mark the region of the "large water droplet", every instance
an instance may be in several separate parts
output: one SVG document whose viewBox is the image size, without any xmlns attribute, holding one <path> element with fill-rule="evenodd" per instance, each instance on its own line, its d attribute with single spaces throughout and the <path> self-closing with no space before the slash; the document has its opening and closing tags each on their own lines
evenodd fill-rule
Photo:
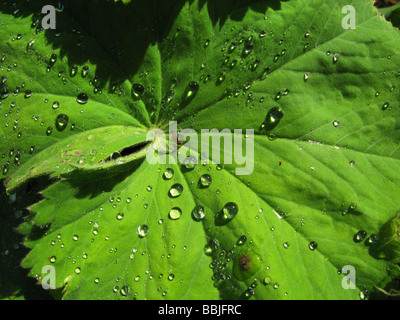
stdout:
<svg viewBox="0 0 400 320">
<path fill-rule="evenodd" d="M 179 207 L 175 207 L 170 210 L 169 215 L 170 219 L 175 220 L 179 219 L 181 217 L 182 211 Z"/>
<path fill-rule="evenodd" d="M 385 102 L 382 107 L 382 110 L 387 110 L 389 107 L 389 102 Z"/>
<path fill-rule="evenodd" d="M 199 89 L 199 84 L 197 82 L 193 81 L 191 81 L 188 85 L 186 89 L 185 97 L 186 99 L 190 99 L 194 98 L 194 97 L 197 93 Z"/>
<path fill-rule="evenodd" d="M 131 93 L 132 91 L 132 97 L 134 101 L 140 100 L 142 96 L 144 93 L 145 89 L 143 85 L 136 83 L 135 82 L 132 86 Z"/>
<path fill-rule="evenodd" d="M 142 238 L 147 236 L 149 231 L 149 227 L 147 225 L 143 224 L 138 227 L 137 232 L 139 236 L 140 237 Z"/>
<path fill-rule="evenodd" d="M 77 66 L 72 66 L 70 70 L 70 76 L 73 77 L 77 74 L 78 68 Z"/>
<path fill-rule="evenodd" d="M 232 42 L 228 49 L 228 53 L 232 53 L 236 48 L 237 46 L 237 42 Z"/>
<path fill-rule="evenodd" d="M 279 123 L 283 117 L 284 113 L 283 109 L 279 107 L 274 107 L 270 109 L 266 116 L 265 120 L 261 126 L 261 129 L 267 130 L 271 130 L 275 128 Z"/>
<path fill-rule="evenodd" d="M 163 175 L 166 180 L 170 180 L 174 175 L 174 170 L 171 168 L 167 168 L 164 172 L 164 174 Z"/>
<path fill-rule="evenodd" d="M 367 234 L 367 232 L 363 230 L 359 230 L 361 231 L 358 231 L 354 237 L 354 241 L 357 242 L 361 242 L 366 238 Z"/>
<path fill-rule="evenodd" d="M 225 204 L 224 208 L 222 209 L 221 216 L 223 220 L 230 220 L 234 219 L 238 212 L 238 207 L 236 203 L 232 202 L 227 202 L 229 203 Z"/>
<path fill-rule="evenodd" d="M 177 183 L 175 184 L 170 188 L 169 193 L 171 197 L 175 198 L 181 195 L 183 191 L 183 186 L 181 184 Z"/>
<path fill-rule="evenodd" d="M 57 129 L 57 130 L 62 131 L 66 128 L 69 120 L 69 117 L 67 115 L 63 114 L 59 114 L 56 118 L 55 125 Z"/>
<path fill-rule="evenodd" d="M 204 174 L 200 177 L 199 182 L 199 186 L 205 188 L 210 186 L 212 182 L 212 177 L 208 174 Z"/>
<path fill-rule="evenodd" d="M 194 168 L 196 166 L 197 162 L 197 158 L 193 156 L 188 156 L 188 158 L 187 156 L 183 162 L 183 166 L 187 169 L 190 170 Z"/>
<path fill-rule="evenodd" d="M 205 216 L 205 211 L 204 207 L 200 205 L 196 205 L 196 206 L 192 211 L 192 216 L 194 220 L 199 221 L 203 220 Z"/>
<path fill-rule="evenodd" d="M 60 102 L 57 101 L 53 102 L 52 107 L 54 109 L 58 109 L 59 107 L 59 103 Z"/>
<path fill-rule="evenodd" d="M 87 94 L 82 92 L 83 93 L 78 94 L 77 98 L 77 102 L 80 104 L 86 104 L 88 102 L 88 98 L 89 99 Z"/>
<path fill-rule="evenodd" d="M 312 251 L 316 249 L 318 245 L 315 241 L 311 241 L 308 246 L 311 251 L 312 249 Z"/>
<path fill-rule="evenodd" d="M 89 70 L 90 70 L 88 66 L 84 66 L 82 69 L 82 70 L 81 74 L 83 78 L 86 78 L 87 74 L 88 76 Z"/>
<path fill-rule="evenodd" d="M 237 245 L 240 246 L 245 244 L 247 240 L 247 237 L 244 235 L 242 235 L 237 241 Z"/>
</svg>

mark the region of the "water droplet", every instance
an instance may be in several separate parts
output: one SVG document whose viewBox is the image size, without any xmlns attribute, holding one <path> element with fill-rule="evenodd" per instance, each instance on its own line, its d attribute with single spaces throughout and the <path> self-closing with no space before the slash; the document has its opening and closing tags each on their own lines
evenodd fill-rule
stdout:
<svg viewBox="0 0 400 320">
<path fill-rule="evenodd" d="M 271 130 L 275 128 L 279 123 L 283 117 L 284 113 L 283 109 L 279 107 L 274 107 L 270 109 L 267 115 L 265 120 L 261 126 L 261 129 L 267 130 Z"/>
<path fill-rule="evenodd" d="M 332 124 L 333 124 L 334 127 L 338 127 L 340 124 L 340 122 L 336 120 L 334 120 Z"/>
<path fill-rule="evenodd" d="M 252 43 L 246 43 L 245 48 L 244 46 L 243 57 L 247 57 L 253 50 L 254 46 Z"/>
<path fill-rule="evenodd" d="M 88 98 L 89 99 L 87 94 L 82 92 L 83 93 L 78 94 L 77 98 L 77 102 L 80 104 L 86 104 L 88 102 Z"/>
<path fill-rule="evenodd" d="M 119 213 L 116 215 L 116 219 L 118 220 L 122 220 L 124 217 L 124 213 Z"/>
<path fill-rule="evenodd" d="M 78 235 L 75 235 L 71 238 L 75 241 L 78 241 L 79 238 Z"/>
<path fill-rule="evenodd" d="M 78 67 L 76 66 L 72 66 L 70 70 L 70 76 L 73 77 L 75 76 L 78 70 Z"/>
<path fill-rule="evenodd" d="M 210 43 L 210 39 L 207 39 L 204 44 L 204 48 L 207 48 L 208 47 Z"/>
<path fill-rule="evenodd" d="M 83 78 L 86 78 L 87 74 L 88 76 L 89 70 L 90 68 L 88 66 L 84 66 L 82 69 L 82 70 L 81 74 Z"/>
<path fill-rule="evenodd" d="M 52 107 L 54 109 L 58 109 L 59 107 L 59 103 L 60 102 L 57 101 L 53 102 Z"/>
<path fill-rule="evenodd" d="M 245 244 L 247 240 L 247 237 L 244 235 L 242 235 L 237 241 L 237 245 L 240 246 Z"/>
<path fill-rule="evenodd" d="M 175 184 L 170 188 L 169 193 L 171 197 L 175 198 L 181 195 L 183 191 L 183 186 L 181 184 L 177 183 Z"/>
<path fill-rule="evenodd" d="M 52 66 L 56 63 L 57 59 L 57 55 L 53 53 L 54 54 L 51 54 L 49 61 L 50 66 Z"/>
<path fill-rule="evenodd" d="M 228 53 L 232 53 L 236 48 L 237 46 L 237 42 L 232 42 L 228 49 Z"/>
<path fill-rule="evenodd" d="M 188 158 L 187 156 L 183 162 L 184 167 L 189 170 L 193 169 L 196 165 L 197 163 L 197 159 L 193 156 L 188 156 Z"/>
<path fill-rule="evenodd" d="M 212 182 L 212 177 L 208 174 L 204 174 L 200 177 L 199 182 L 199 186 L 205 188 L 210 186 Z"/>
<path fill-rule="evenodd" d="M 57 129 L 57 130 L 62 131 L 66 128 L 69 120 L 69 117 L 67 115 L 63 114 L 59 114 L 56 118 L 55 125 Z"/>
<path fill-rule="evenodd" d="M 285 249 L 289 248 L 290 244 L 288 242 L 285 242 L 284 241 L 283 246 Z"/>
<path fill-rule="evenodd" d="M 304 74 L 304 79 L 305 83 L 307 80 L 308 82 L 309 76 L 308 74 Z"/>
<path fill-rule="evenodd" d="M 51 263 L 55 263 L 56 261 L 56 256 L 52 256 L 49 260 Z"/>
<path fill-rule="evenodd" d="M 236 203 L 232 202 L 228 202 L 224 207 L 222 210 L 222 219 L 225 220 L 230 220 L 234 219 L 238 212 L 238 207 Z"/>
<path fill-rule="evenodd" d="M 219 242 L 216 240 L 212 239 L 211 238 L 205 246 L 204 249 L 205 254 L 209 256 L 211 256 L 214 251 L 218 249 L 219 246 Z"/>
<path fill-rule="evenodd" d="M 144 93 L 145 89 L 143 85 L 137 83 L 133 83 L 131 91 L 133 100 L 136 101 L 140 100 L 142 96 Z"/>
<path fill-rule="evenodd" d="M 264 285 L 267 285 L 271 283 L 272 279 L 270 276 L 266 276 L 263 280 Z"/>
<path fill-rule="evenodd" d="M 169 274 L 168 276 L 168 280 L 171 281 L 175 278 L 175 275 L 173 274 Z"/>
<path fill-rule="evenodd" d="M 366 238 L 367 234 L 367 232 L 363 230 L 359 230 L 361 231 L 358 231 L 354 237 L 354 241 L 357 242 L 361 242 Z"/>
<path fill-rule="evenodd" d="M 311 241 L 308 246 L 311 251 L 312 249 L 312 251 L 316 249 L 318 245 L 315 241 Z"/>
<path fill-rule="evenodd" d="M 255 71 L 258 67 L 260 63 L 260 60 L 256 59 L 251 66 L 251 71 Z"/>
<path fill-rule="evenodd" d="M 308 38 L 310 35 L 309 31 L 308 33 L 307 31 L 304 36 L 306 38 Z"/>
<path fill-rule="evenodd" d="M 24 98 L 25 97 L 26 98 L 30 98 L 32 95 L 32 91 L 30 90 L 26 90 Z"/>
<path fill-rule="evenodd" d="M 369 244 L 373 244 L 377 242 L 379 239 L 378 235 L 374 234 L 371 234 L 369 238 L 368 237 L 368 242 Z"/>
<path fill-rule="evenodd" d="M 169 213 L 169 218 L 173 220 L 176 220 L 180 218 L 182 213 L 182 211 L 179 207 L 175 207 L 171 209 Z"/>
<path fill-rule="evenodd" d="M 259 36 L 260 38 L 264 38 L 266 36 L 267 32 L 264 30 L 260 32 Z"/>
<path fill-rule="evenodd" d="M 123 296 L 127 296 L 129 292 L 129 287 L 125 285 L 125 286 L 122 287 L 120 291 L 120 294 Z"/>
<path fill-rule="evenodd" d="M 338 62 L 339 58 L 336 54 L 333 56 L 333 63 L 336 64 Z"/>
<path fill-rule="evenodd" d="M 147 236 L 149 231 L 149 227 L 147 225 L 143 224 L 138 227 L 137 232 L 139 236 L 140 237 L 142 238 Z"/>
<path fill-rule="evenodd" d="M 192 211 L 192 216 L 194 220 L 199 221 L 203 220 L 205 216 L 205 211 L 204 207 L 200 205 L 196 205 L 196 206 Z"/>
<path fill-rule="evenodd" d="M 51 135 L 51 134 L 53 130 L 53 129 L 50 125 L 46 130 L 46 135 L 49 135 L 47 136 Z"/>
<path fill-rule="evenodd" d="M 188 85 L 186 89 L 186 99 L 190 99 L 194 98 L 194 97 L 197 93 L 199 89 L 199 84 L 195 81 L 191 81 Z"/>
<path fill-rule="evenodd" d="M 382 110 L 387 110 L 389 106 L 389 102 L 385 102 L 382 107 Z"/>
<path fill-rule="evenodd" d="M 217 78 L 217 84 L 221 84 L 225 79 L 226 77 L 225 73 L 220 73 L 218 77 Z"/>
<path fill-rule="evenodd" d="M 174 170 L 172 168 L 168 168 L 164 171 L 164 175 L 163 173 L 165 179 L 170 180 L 174 175 Z"/>
</svg>

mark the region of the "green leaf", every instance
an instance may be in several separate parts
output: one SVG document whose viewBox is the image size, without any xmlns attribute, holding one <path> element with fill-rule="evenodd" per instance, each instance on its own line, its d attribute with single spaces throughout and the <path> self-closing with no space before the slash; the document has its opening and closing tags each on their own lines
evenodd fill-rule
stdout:
<svg viewBox="0 0 400 320">
<path fill-rule="evenodd" d="M 56 268 L 56 288 L 63 288 L 63 299 L 362 299 L 377 286 L 384 288 L 391 280 L 390 270 L 398 263 L 399 161 L 399 32 L 378 15 L 371 2 L 359 0 L 330 2 L 326 0 L 272 1 L 137 1 L 124 4 L 72 1 L 57 11 L 57 30 L 40 29 L 40 11 L 45 2 L 7 2 L 0 7 L 3 24 L 0 28 L 3 76 L 0 126 L 3 174 L 9 192 L 14 192 L 32 179 L 45 175 L 54 180 L 40 193 L 44 199 L 28 207 L 32 212 L 18 230 L 27 235 L 24 244 L 31 250 L 21 264 L 37 279 L 43 279 L 42 267 L 49 264 Z M 194 129 L 179 149 L 179 160 L 191 154 L 203 159 L 194 167 L 175 161 L 172 153 L 166 156 L 167 164 L 152 164 L 146 156 L 164 140 L 149 139 L 154 129 L 167 130 L 171 120 L 176 121 L 181 135 L 185 129 Z M 342 8 L 350 4 L 356 8 L 356 29 L 342 29 Z M 356 269 L 355 289 L 346 289 L 342 268 L 349 265 Z M 166 132 L 165 140 L 173 147 L 177 132 Z M 235 152 L 240 144 L 244 155 L 244 163 Z M 192 149 L 190 143 L 195 136 L 201 143 Z M 254 139 L 254 159 L 250 155 Z"/>
</svg>

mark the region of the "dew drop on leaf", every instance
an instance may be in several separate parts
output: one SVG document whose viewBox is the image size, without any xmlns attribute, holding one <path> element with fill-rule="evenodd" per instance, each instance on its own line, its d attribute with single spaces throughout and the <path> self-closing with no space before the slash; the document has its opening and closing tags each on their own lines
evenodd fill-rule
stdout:
<svg viewBox="0 0 400 320">
<path fill-rule="evenodd" d="M 54 101 L 52 105 L 53 110 L 54 109 L 58 109 L 59 107 L 59 102 L 58 101 Z"/>
<path fill-rule="evenodd" d="M 236 244 L 239 246 L 244 245 L 246 243 L 247 239 L 248 238 L 244 235 L 243 235 L 238 239 Z"/>
<path fill-rule="evenodd" d="M 186 99 L 193 98 L 195 96 L 199 89 L 199 84 L 195 81 L 191 81 L 188 85 L 186 89 L 186 96 L 185 94 Z"/>
<path fill-rule="evenodd" d="M 171 168 L 167 168 L 164 172 L 164 174 L 163 175 L 166 180 L 171 180 L 169 179 L 173 178 L 174 174 L 174 170 Z"/>
<path fill-rule="evenodd" d="M 143 85 L 137 83 L 133 83 L 131 91 L 133 100 L 136 101 L 140 100 L 142 96 L 144 93 L 145 89 Z"/>
<path fill-rule="evenodd" d="M 366 238 L 367 234 L 367 232 L 363 230 L 359 230 L 361 231 L 358 231 L 354 237 L 354 241 L 357 242 L 361 242 Z"/>
<path fill-rule="evenodd" d="M 76 101 L 80 104 L 86 104 L 88 102 L 88 98 L 89 99 L 87 94 L 82 92 L 83 93 L 78 94 L 77 99 Z"/>
<path fill-rule="evenodd" d="M 308 246 L 311 251 L 312 249 L 312 251 L 316 249 L 318 245 L 317 244 L 315 241 L 311 241 Z"/>
<path fill-rule="evenodd" d="M 137 232 L 139 236 L 140 237 L 142 238 L 147 236 L 149 231 L 149 227 L 147 225 L 143 224 L 138 227 Z"/>
<path fill-rule="evenodd" d="M 183 186 L 181 184 L 177 183 L 175 184 L 170 188 L 169 192 L 170 196 L 175 198 L 176 197 L 180 196 L 182 194 L 183 190 Z"/>
<path fill-rule="evenodd" d="M 212 177 L 208 174 L 204 174 L 200 177 L 199 182 L 199 186 L 205 188 L 210 186 L 212 182 Z"/>
<path fill-rule="evenodd" d="M 88 66 L 84 66 L 82 69 L 82 70 L 81 74 L 83 78 L 87 78 L 85 77 L 87 76 L 89 72 L 89 68 Z"/>
<path fill-rule="evenodd" d="M 69 118 L 67 115 L 63 114 L 59 114 L 56 118 L 55 125 L 57 129 L 57 130 L 62 131 L 66 128 L 68 124 Z"/>
<path fill-rule="evenodd" d="M 173 220 L 176 220 L 180 218 L 182 213 L 182 211 L 179 207 L 175 207 L 171 209 L 169 213 L 169 218 Z"/>
<path fill-rule="evenodd" d="M 192 216 L 195 221 L 200 221 L 204 219 L 205 215 L 205 211 L 204 207 L 200 205 L 196 205 L 196 206 L 192 211 Z"/>
<path fill-rule="evenodd" d="M 284 113 L 283 109 L 279 107 L 274 107 L 269 110 L 265 119 L 265 120 L 261 126 L 261 129 L 267 130 L 271 130 L 277 126 L 283 117 Z"/>
<path fill-rule="evenodd" d="M 389 102 L 385 102 L 382 107 L 382 110 L 387 110 L 389 107 Z"/>
<path fill-rule="evenodd" d="M 236 203 L 232 202 L 228 202 L 223 208 L 221 214 L 222 214 L 221 216 L 223 220 L 231 220 L 235 218 L 238 212 L 238 207 Z"/>
<path fill-rule="evenodd" d="M 30 98 L 32 95 L 32 91 L 30 90 L 26 90 L 24 98 L 25 97 L 26 98 Z"/>
<path fill-rule="evenodd" d="M 78 68 L 77 66 L 72 66 L 70 70 L 70 76 L 73 77 L 77 74 Z"/>
</svg>

